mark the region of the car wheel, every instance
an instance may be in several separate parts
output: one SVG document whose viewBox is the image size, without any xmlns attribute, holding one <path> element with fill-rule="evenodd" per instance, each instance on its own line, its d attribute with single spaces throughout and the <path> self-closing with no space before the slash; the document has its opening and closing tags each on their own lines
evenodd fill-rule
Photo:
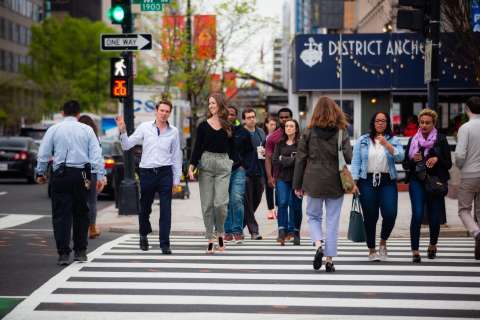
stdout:
<svg viewBox="0 0 480 320">
<path fill-rule="evenodd" d="M 35 174 L 31 174 L 33 175 L 27 177 L 27 183 L 30 184 L 34 184 L 35 182 Z"/>
</svg>

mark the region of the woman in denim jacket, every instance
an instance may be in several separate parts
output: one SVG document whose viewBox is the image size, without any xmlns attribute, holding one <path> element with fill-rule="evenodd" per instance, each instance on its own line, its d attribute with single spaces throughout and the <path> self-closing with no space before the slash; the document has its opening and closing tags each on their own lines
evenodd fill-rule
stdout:
<svg viewBox="0 0 480 320">
<path fill-rule="evenodd" d="M 357 141 L 354 147 L 351 165 L 351 171 L 360 193 L 360 200 L 363 211 L 367 245 L 369 249 L 368 260 L 373 261 L 384 261 L 388 259 L 386 243 L 394 226 L 398 210 L 397 174 L 394 162 L 401 162 L 404 158 L 404 150 L 397 138 L 393 136 L 391 128 L 390 117 L 386 112 L 377 112 L 372 118 L 370 124 L 370 133 L 361 136 Z M 381 239 L 378 254 L 375 249 L 376 227 L 380 210 L 382 217 Z"/>
</svg>

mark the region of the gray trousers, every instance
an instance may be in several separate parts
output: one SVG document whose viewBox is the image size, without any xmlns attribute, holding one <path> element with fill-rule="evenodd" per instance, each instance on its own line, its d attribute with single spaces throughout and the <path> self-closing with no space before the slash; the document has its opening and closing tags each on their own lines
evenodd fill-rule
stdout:
<svg viewBox="0 0 480 320">
<path fill-rule="evenodd" d="M 97 178 L 97 174 L 92 172 L 91 177 L 91 186 L 89 191 L 88 192 L 88 198 L 87 205 L 88 203 L 89 212 L 90 224 L 96 224 L 97 210 L 97 193 L 96 188 Z"/>
<path fill-rule="evenodd" d="M 202 211 L 206 232 L 206 238 L 210 240 L 215 239 L 214 226 L 218 235 L 223 235 L 224 231 L 224 224 L 227 214 L 227 210 L 229 199 L 229 195 L 228 191 L 232 165 L 233 161 L 229 159 L 228 154 L 213 153 L 209 152 L 204 152 L 199 163 L 199 186 Z"/>
<path fill-rule="evenodd" d="M 480 177 L 478 178 L 462 178 L 460 184 L 458 192 L 458 212 L 459 216 L 467 230 L 472 234 L 478 230 L 479 230 L 480 216 L 480 208 L 479 204 L 480 200 Z M 474 213 L 472 216 L 472 205 L 475 201 Z"/>
</svg>

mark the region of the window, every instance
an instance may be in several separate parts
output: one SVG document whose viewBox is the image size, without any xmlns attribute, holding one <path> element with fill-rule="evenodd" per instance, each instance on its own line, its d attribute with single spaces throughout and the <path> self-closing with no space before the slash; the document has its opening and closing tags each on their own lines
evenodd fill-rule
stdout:
<svg viewBox="0 0 480 320">
<path fill-rule="evenodd" d="M 5 25 L 4 23 L 5 28 L 4 33 L 5 31 L 5 36 L 4 38 L 11 41 L 12 39 L 12 22 L 7 19 L 5 19 Z"/>
<path fill-rule="evenodd" d="M 3 50 L 0 50 L 0 70 L 5 70 L 5 66 L 4 59 L 5 59 L 4 52 Z"/>
<path fill-rule="evenodd" d="M 5 51 L 4 54 L 4 70 L 8 72 L 11 72 L 12 70 L 12 62 L 13 58 L 12 57 L 12 53 L 7 51 Z"/>
</svg>

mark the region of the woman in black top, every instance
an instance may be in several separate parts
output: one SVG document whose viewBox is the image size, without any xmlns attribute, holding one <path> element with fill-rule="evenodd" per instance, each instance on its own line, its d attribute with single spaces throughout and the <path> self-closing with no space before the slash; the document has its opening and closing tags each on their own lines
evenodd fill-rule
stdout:
<svg viewBox="0 0 480 320">
<path fill-rule="evenodd" d="M 406 154 L 403 165 L 407 172 L 407 181 L 409 181 L 409 191 L 411 200 L 412 216 L 410 230 L 411 239 L 412 259 L 413 263 L 421 263 L 421 258 L 419 248 L 420 229 L 425 207 L 429 214 L 430 242 L 427 253 L 430 260 L 436 258 L 438 236 L 440 229 L 440 218 L 445 196 L 447 191 L 446 186 L 449 179 L 450 179 L 449 170 L 452 166 L 451 154 L 447 139 L 443 134 L 437 132 L 435 127 L 438 117 L 436 112 L 430 109 L 423 109 L 418 116 L 419 122 L 419 127 L 418 131 L 409 141 L 406 150 Z M 438 180 L 435 184 L 442 184 L 446 187 L 442 192 L 433 192 L 427 187 L 434 179 Z"/>
<path fill-rule="evenodd" d="M 302 199 L 296 196 L 292 187 L 292 183 L 295 164 L 295 157 L 297 149 L 297 144 L 299 137 L 299 123 L 295 120 L 288 120 L 285 124 L 285 131 L 284 136 L 275 147 L 272 159 L 274 165 L 279 167 L 279 173 L 276 185 L 278 205 L 278 237 L 277 241 L 283 246 L 288 233 L 293 233 L 294 245 L 300 245 L 300 230 L 302 219 Z"/>
<path fill-rule="evenodd" d="M 219 93 L 214 93 L 209 96 L 208 119 L 200 124 L 197 129 L 196 139 L 190 162 L 188 173 L 190 179 L 194 180 L 194 169 L 199 168 L 199 185 L 202 211 L 208 242 L 207 253 L 213 254 L 215 249 L 214 244 L 216 238 L 214 234 L 214 226 L 216 231 L 218 240 L 218 250 L 223 252 L 225 248 L 223 239 L 224 233 L 224 222 L 227 215 L 227 209 L 229 197 L 228 193 L 231 170 L 233 161 L 230 159 L 229 154 L 232 142 L 232 132 L 233 128 L 227 119 L 228 113 L 223 95 Z"/>
</svg>

